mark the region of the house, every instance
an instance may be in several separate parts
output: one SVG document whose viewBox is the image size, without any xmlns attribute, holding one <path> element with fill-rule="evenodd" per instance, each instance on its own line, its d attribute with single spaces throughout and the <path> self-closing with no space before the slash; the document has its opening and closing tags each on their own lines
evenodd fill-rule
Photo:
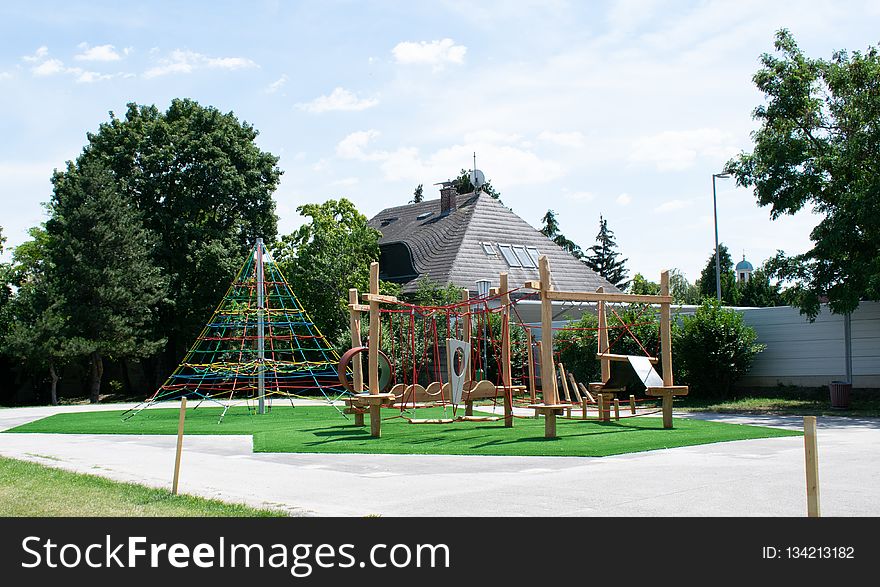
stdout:
<svg viewBox="0 0 880 587">
<path fill-rule="evenodd" d="M 499 286 L 499 273 L 508 272 L 511 289 L 519 287 L 527 281 L 539 279 L 537 264 L 540 255 L 546 255 L 550 261 L 553 286 L 558 290 L 581 291 L 594 291 L 601 286 L 609 293 L 619 290 L 498 201 L 483 193 L 458 194 L 450 182 L 445 182 L 438 199 L 384 209 L 370 220 L 370 225 L 380 231 L 380 279 L 401 284 L 404 293 L 416 291 L 420 277 L 425 276 L 442 285 L 452 284 L 470 290 L 472 297 L 477 295 L 476 281 L 484 279 L 490 280 L 492 288 Z"/>
</svg>

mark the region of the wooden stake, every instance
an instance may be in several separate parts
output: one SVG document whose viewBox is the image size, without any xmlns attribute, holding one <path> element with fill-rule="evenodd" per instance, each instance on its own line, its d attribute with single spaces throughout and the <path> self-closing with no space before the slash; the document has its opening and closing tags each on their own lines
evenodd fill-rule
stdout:
<svg viewBox="0 0 880 587">
<path fill-rule="evenodd" d="M 587 397 L 583 397 L 582 400 L 582 419 L 586 420 L 587 418 L 587 409 L 588 401 Z"/>
<path fill-rule="evenodd" d="M 577 403 L 581 403 L 581 396 L 580 392 L 578 388 L 577 382 L 571 372 L 567 372 L 568 380 L 571 386 L 572 396 L 572 401 Z"/>
<path fill-rule="evenodd" d="M 598 417 L 599 421 L 604 421 L 605 419 L 604 415 L 605 411 L 605 394 L 599 393 L 601 394 L 597 394 L 598 398 L 597 400 L 598 402 Z"/>
<path fill-rule="evenodd" d="M 631 412 L 634 416 L 636 413 L 636 407 L 635 398 L 634 394 L 629 396 L 629 401 Z"/>
<path fill-rule="evenodd" d="M 536 341 L 535 345 L 536 343 L 538 357 L 537 361 L 541 361 L 543 356 L 542 345 L 542 341 Z M 535 384 L 532 390 L 531 401 L 536 404 L 537 401 L 537 389 Z M 537 362 L 533 364 L 533 369 L 536 364 L 540 364 Z M 542 395 L 543 397 L 543 390 Z M 534 369 L 533 372 L 534 375 Z"/>
<path fill-rule="evenodd" d="M 535 377 L 534 362 L 534 355 L 532 347 L 532 342 L 531 331 L 528 331 L 527 342 L 527 355 L 528 367 L 529 389 L 530 397 L 533 404 L 536 400 Z"/>
<path fill-rule="evenodd" d="M 504 427 L 513 427 L 512 394 L 512 374 L 510 358 L 510 298 L 508 284 L 508 273 L 500 273 L 499 288 L 502 295 L 501 302 L 503 306 L 502 313 L 502 377 L 505 388 L 504 399 Z"/>
<path fill-rule="evenodd" d="M 613 403 L 614 401 L 614 406 L 615 420 L 619 421 L 620 419 L 620 403 L 618 398 L 614 398 Z"/>
<path fill-rule="evenodd" d="M 183 438 L 187 401 L 185 396 L 181 400 L 178 429 L 178 433 L 172 490 L 173 495 L 178 495 L 178 485 L 182 451 Z"/>
<path fill-rule="evenodd" d="M 671 336 L 671 314 L 670 305 L 667 301 L 660 304 L 660 333 L 662 373 L 664 386 L 673 386 Z M 669 272 L 668 270 L 661 273 L 661 280 L 660 287 L 662 296 L 669 296 Z M 670 415 L 671 413 L 671 404 L 670 406 Z"/>
<path fill-rule="evenodd" d="M 542 397 L 544 405 L 558 405 L 558 400 L 555 371 L 553 360 L 553 337 L 552 314 L 552 303 L 547 294 L 552 290 L 549 259 L 543 254 L 539 259 L 539 267 L 540 281 L 542 345 L 541 364 Z"/>
<path fill-rule="evenodd" d="M 807 513 L 808 517 L 820 517 L 819 483 L 818 476 L 817 428 L 817 420 L 815 416 L 804 416 L 804 435 L 805 455 L 807 506 Z"/>
</svg>

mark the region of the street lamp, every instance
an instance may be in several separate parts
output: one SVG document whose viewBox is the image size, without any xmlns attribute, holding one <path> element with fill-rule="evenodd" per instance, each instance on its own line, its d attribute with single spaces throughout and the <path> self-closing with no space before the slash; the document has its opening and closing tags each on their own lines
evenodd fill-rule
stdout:
<svg viewBox="0 0 880 587">
<path fill-rule="evenodd" d="M 482 346 L 483 350 L 483 370 L 482 378 L 485 379 L 487 375 L 487 366 L 488 324 L 488 313 L 484 324 L 483 333 L 484 337 Z M 487 279 L 476 280 L 476 282 L 478 297 L 483 300 L 488 299 L 491 281 Z"/>
<path fill-rule="evenodd" d="M 721 291 L 720 268 L 720 255 L 718 237 L 717 206 L 716 185 L 715 178 L 725 179 L 730 177 L 728 173 L 718 173 L 712 175 L 714 224 L 715 230 L 715 255 L 716 277 L 716 293 L 718 301 L 720 302 L 722 298 Z"/>
</svg>

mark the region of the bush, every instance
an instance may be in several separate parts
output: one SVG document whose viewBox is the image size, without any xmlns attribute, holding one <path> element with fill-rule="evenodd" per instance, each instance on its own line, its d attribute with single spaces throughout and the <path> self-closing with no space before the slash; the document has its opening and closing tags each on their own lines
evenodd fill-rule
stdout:
<svg viewBox="0 0 880 587">
<path fill-rule="evenodd" d="M 735 382 L 747 373 L 756 355 L 764 349 L 766 345 L 758 344 L 756 331 L 744 323 L 742 315 L 734 310 L 722 308 L 716 299 L 706 299 L 693 316 L 685 316 L 673 330 L 674 362 L 681 380 L 691 386 L 691 390 L 702 396 L 724 396 L 729 394 Z"/>
</svg>

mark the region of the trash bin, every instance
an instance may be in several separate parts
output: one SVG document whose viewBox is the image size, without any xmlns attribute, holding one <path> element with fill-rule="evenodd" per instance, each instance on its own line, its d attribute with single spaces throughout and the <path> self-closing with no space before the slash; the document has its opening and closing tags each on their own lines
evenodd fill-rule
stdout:
<svg viewBox="0 0 880 587">
<path fill-rule="evenodd" d="M 850 405 L 850 396 L 852 387 L 851 383 L 840 381 L 832 381 L 829 385 L 831 404 L 831 408 L 848 409 Z"/>
</svg>

